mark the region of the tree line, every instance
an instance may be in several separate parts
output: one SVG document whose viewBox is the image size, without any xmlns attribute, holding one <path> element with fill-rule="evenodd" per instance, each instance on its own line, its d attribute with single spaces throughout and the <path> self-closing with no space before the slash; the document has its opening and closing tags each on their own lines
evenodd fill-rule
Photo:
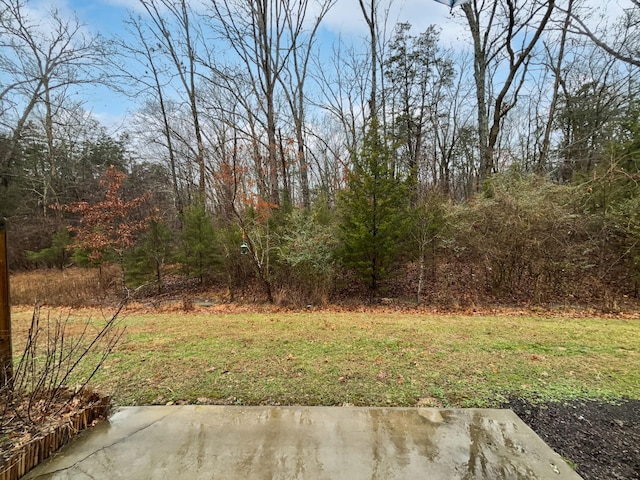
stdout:
<svg viewBox="0 0 640 480">
<path fill-rule="evenodd" d="M 351 42 L 338 38 L 327 45 L 323 21 L 335 0 L 226 0 L 192 5 L 185 0 L 145 0 L 124 20 L 127 38 L 92 36 L 77 20 L 52 9 L 45 27 L 30 15 L 28 0 L 0 0 L 0 109 L 0 210 L 10 219 L 17 244 L 12 247 L 12 267 L 87 265 L 116 260 L 123 268 L 123 288 L 147 282 L 161 289 L 167 274 L 221 282 L 239 293 L 245 284 L 259 285 L 267 300 L 284 297 L 323 301 L 350 293 L 415 295 L 419 301 L 456 302 L 455 298 L 541 301 L 637 296 L 639 279 L 638 166 L 640 112 L 638 90 L 640 4 L 635 0 L 609 25 L 593 23 L 594 10 L 584 0 L 518 2 L 514 0 L 470 1 L 455 14 L 468 42 L 445 47 L 436 25 L 418 33 L 406 22 L 387 28 L 387 5 L 378 0 L 358 0 L 368 36 Z M 140 108 L 128 119 L 126 133 L 115 138 L 85 110 L 77 94 L 90 85 L 102 85 L 132 97 Z"/>
</svg>

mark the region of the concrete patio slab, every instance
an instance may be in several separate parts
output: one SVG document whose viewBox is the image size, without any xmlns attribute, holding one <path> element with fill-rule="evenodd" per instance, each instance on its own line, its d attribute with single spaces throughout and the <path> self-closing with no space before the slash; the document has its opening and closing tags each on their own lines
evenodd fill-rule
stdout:
<svg viewBox="0 0 640 480">
<path fill-rule="evenodd" d="M 478 409 L 302 407 L 169 406 L 165 407 L 128 407 L 119 409 L 110 419 L 83 433 L 49 460 L 26 475 L 23 479 L 113 479 L 168 479 L 172 480 L 217 479 L 398 479 L 579 480 L 579 476 L 510 410 Z"/>
</svg>

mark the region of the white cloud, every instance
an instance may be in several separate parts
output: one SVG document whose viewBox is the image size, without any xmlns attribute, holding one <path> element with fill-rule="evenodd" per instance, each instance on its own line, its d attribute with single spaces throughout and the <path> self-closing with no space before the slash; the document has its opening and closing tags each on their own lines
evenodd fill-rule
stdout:
<svg viewBox="0 0 640 480">
<path fill-rule="evenodd" d="M 104 4 L 128 9 L 137 12 L 146 12 L 145 8 L 141 5 L 140 0 L 99 0 Z M 207 3 L 212 3 L 210 2 L 214 0 L 189 0 L 187 3 L 190 8 L 195 11 L 199 11 L 203 10 Z M 157 2 L 158 8 L 161 11 L 165 10 L 165 8 L 160 1 Z"/>
<path fill-rule="evenodd" d="M 127 8 L 133 11 L 144 11 L 144 7 L 141 5 L 139 0 L 103 0 L 103 3 L 117 7 Z"/>
<path fill-rule="evenodd" d="M 23 8 L 23 12 L 27 18 L 31 20 L 36 26 L 41 35 L 47 35 L 55 32 L 57 25 L 51 13 L 56 10 L 60 19 L 67 19 L 71 22 L 75 16 L 74 12 L 66 0 L 54 2 L 43 0 L 45 1 L 33 1 L 26 4 Z"/>
<path fill-rule="evenodd" d="M 324 27 L 331 32 L 338 34 L 345 34 L 345 35 L 366 33 L 366 26 L 357 0 L 338 0 L 324 18 Z"/>
<path fill-rule="evenodd" d="M 585 0 L 579 8 L 583 11 L 592 11 L 591 16 L 593 21 L 598 21 L 602 20 L 606 21 L 619 18 L 623 14 L 625 9 L 633 8 L 633 3 L 629 0 L 609 0 L 605 2 L 597 0 Z"/>
<path fill-rule="evenodd" d="M 440 39 L 443 46 L 458 49 L 460 44 L 465 39 L 469 37 L 467 25 L 460 7 L 456 7 L 452 10 L 444 5 L 431 0 L 407 0 L 406 18 L 414 25 L 417 32 L 424 32 L 429 25 L 436 25 L 441 30 Z M 411 22 L 411 18 L 416 20 Z"/>
<path fill-rule="evenodd" d="M 397 0 L 390 3 L 386 1 L 381 2 L 379 8 L 379 15 L 381 22 L 384 18 L 384 14 L 388 11 L 386 24 L 387 36 L 391 35 L 396 23 L 407 22 L 411 24 L 413 33 L 422 33 L 432 24 L 438 26 L 441 31 L 441 39 L 444 45 L 451 45 L 466 35 L 466 28 L 458 19 L 461 14 L 458 7 L 451 13 L 448 7 L 433 0 Z M 325 28 L 331 32 L 345 36 L 353 36 L 364 38 L 368 37 L 368 28 L 363 17 L 358 0 L 338 0 L 336 4 L 326 17 L 324 24 Z"/>
<path fill-rule="evenodd" d="M 100 123 L 100 125 L 104 126 L 109 134 L 116 135 L 123 131 L 128 124 L 129 120 L 129 115 L 125 114 L 121 115 L 116 114 L 107 112 L 92 112 L 92 116 Z"/>
</svg>

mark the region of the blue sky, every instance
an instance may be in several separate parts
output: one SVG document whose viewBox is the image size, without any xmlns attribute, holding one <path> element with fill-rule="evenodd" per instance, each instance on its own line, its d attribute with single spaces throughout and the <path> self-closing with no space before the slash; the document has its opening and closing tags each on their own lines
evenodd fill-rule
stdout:
<svg viewBox="0 0 640 480">
<path fill-rule="evenodd" d="M 74 11 L 91 32 L 108 36 L 123 33 L 123 21 L 128 15 L 127 10 L 140 10 L 139 0 L 30 0 L 29 5 L 37 15 L 45 15 L 52 5 L 63 13 L 71 15 Z M 416 33 L 424 31 L 430 24 L 437 24 L 441 29 L 441 38 L 443 46 L 451 46 L 466 41 L 466 31 L 458 6 L 452 15 L 447 6 L 432 0 L 392 0 L 389 14 L 388 25 L 389 31 L 397 22 L 408 22 L 412 24 Z M 338 35 L 358 41 L 365 41 L 367 32 L 357 0 L 339 0 L 325 19 L 322 39 L 327 43 L 331 43 L 332 39 Z M 115 94 L 104 88 L 96 88 L 94 92 L 87 92 L 87 102 L 85 106 L 91 112 L 104 124 L 114 130 L 121 126 L 128 113 L 138 108 L 129 99 Z M 609 13 L 617 11 L 630 0 L 613 0 L 610 4 Z M 604 4 L 595 0 L 586 0 L 597 5 Z M 193 0 L 192 6 L 198 1 L 206 2 L 211 0 Z"/>
<path fill-rule="evenodd" d="M 139 0 L 56 0 L 52 1 L 42 0 L 31 0 L 30 7 L 40 15 L 45 15 L 52 5 L 63 13 L 71 15 L 75 12 L 81 22 L 93 33 L 100 33 L 107 36 L 123 33 L 123 21 L 128 15 L 129 10 L 140 10 Z M 459 36 L 462 27 L 453 21 L 448 7 L 432 0 L 394 0 L 389 15 L 389 29 L 398 22 L 410 22 L 417 33 L 423 31 L 433 22 L 443 27 L 443 41 L 450 42 Z M 334 36 L 340 35 L 344 38 L 352 38 L 357 41 L 366 39 L 366 29 L 357 0 L 339 0 L 325 19 L 323 36 L 328 44 Z M 116 130 L 121 126 L 128 113 L 138 108 L 130 100 L 111 92 L 105 88 L 100 87 L 88 93 L 86 107 L 104 124 Z"/>
</svg>

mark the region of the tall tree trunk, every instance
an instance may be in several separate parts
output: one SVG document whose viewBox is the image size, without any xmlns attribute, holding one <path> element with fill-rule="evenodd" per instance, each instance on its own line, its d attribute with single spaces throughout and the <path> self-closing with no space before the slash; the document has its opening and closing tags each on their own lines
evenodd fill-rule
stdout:
<svg viewBox="0 0 640 480">
<path fill-rule="evenodd" d="M 462 8 L 468 22 L 473 42 L 474 56 L 474 77 L 476 88 L 479 158 L 480 162 L 478 178 L 476 180 L 476 190 L 479 190 L 481 185 L 490 174 L 493 169 L 493 156 L 488 147 L 489 127 L 487 99 L 486 91 L 487 83 L 487 64 L 486 37 L 482 39 L 480 28 L 480 13 L 474 1 L 463 5 Z M 496 0 L 492 8 L 491 16 L 495 15 L 497 7 L 498 1 Z"/>
<path fill-rule="evenodd" d="M 371 66 L 371 90 L 369 102 L 369 113 L 370 119 L 377 115 L 377 47 L 376 12 L 377 0 L 369 0 L 368 9 L 363 2 L 366 0 L 359 0 L 359 4 L 365 20 L 369 29 L 370 41 L 370 53 L 369 51 Z"/>
<path fill-rule="evenodd" d="M 496 170 L 495 151 L 501 129 L 502 121 L 510 110 L 516 105 L 518 92 L 524 83 L 530 57 L 548 22 L 555 7 L 555 0 L 533 5 L 532 10 L 524 13 L 527 18 L 522 18 L 524 4 L 517 4 L 512 0 L 503 0 L 506 11 L 506 22 L 498 33 L 500 41 L 496 50 L 490 51 L 491 45 L 496 42 L 492 38 L 492 28 L 496 28 L 495 24 L 498 0 L 494 1 L 489 11 L 487 25 L 482 33 L 480 20 L 484 3 L 478 8 L 478 0 L 474 0 L 461 6 L 469 24 L 474 46 L 474 74 L 476 86 L 480 164 L 476 188 L 479 189 L 484 182 Z M 500 88 L 495 88 L 496 94 L 491 113 L 488 111 L 487 88 L 487 79 L 488 61 L 501 52 L 504 56 L 506 65 L 502 65 L 506 76 Z M 546 10 L 540 20 L 533 35 L 525 39 L 520 49 L 516 52 L 512 43 L 522 34 L 521 25 L 536 18 L 540 10 L 546 6 Z M 512 98 L 507 103 L 507 96 L 510 92 Z"/>
<path fill-rule="evenodd" d="M 12 166 L 12 162 L 17 153 L 21 137 L 28 118 L 35 107 L 40 97 L 44 79 L 40 79 L 30 99 L 16 125 L 3 155 L 2 160 L 2 165 L 8 174 L 10 171 Z M 9 183 L 8 176 L 1 180 L 6 188 Z"/>
<path fill-rule="evenodd" d="M 550 145 L 550 139 L 558 103 L 560 86 L 562 79 L 562 74 L 561 70 L 564 58 L 568 29 L 570 25 L 573 6 L 573 0 L 569 0 L 565 20 L 563 25 L 558 53 L 556 63 L 552 68 L 554 76 L 554 82 L 552 98 L 546 123 L 541 147 L 536 165 L 536 173 L 543 173 L 548 160 Z"/>
<path fill-rule="evenodd" d="M 53 119 L 51 93 L 48 87 L 48 81 L 45 81 L 44 86 L 45 108 L 45 131 L 47 146 L 46 158 L 48 161 L 49 175 L 44 171 L 42 173 L 43 188 L 42 197 L 43 218 L 46 218 L 49 210 L 49 192 L 53 194 L 54 182 L 56 175 L 56 168 L 55 147 L 53 127 Z"/>
<path fill-rule="evenodd" d="M 282 202 L 287 209 L 291 204 L 293 196 L 290 187 L 287 164 L 286 153 L 284 146 L 281 129 L 279 131 L 279 148 L 280 156 L 281 172 L 283 185 L 283 189 Z"/>
<path fill-rule="evenodd" d="M 311 205 L 310 197 L 308 165 L 306 155 L 305 148 L 304 135 L 302 129 L 302 122 L 297 122 L 296 129 L 296 133 L 298 149 L 298 157 L 300 174 L 303 205 L 304 209 L 309 209 Z"/>
<path fill-rule="evenodd" d="M 140 0 L 143 6 L 149 15 L 153 24 L 150 28 L 155 28 L 154 35 L 160 46 L 165 49 L 182 84 L 191 116 L 192 126 L 196 144 L 195 153 L 195 162 L 198 178 L 198 186 L 197 201 L 203 205 L 206 201 L 206 178 L 205 151 L 199 114 L 197 98 L 196 73 L 196 57 L 192 35 L 192 27 L 187 0 L 179 0 L 178 4 L 170 0 Z M 181 26 L 181 31 L 171 31 L 166 16 L 162 9 L 168 10 L 174 19 Z"/>
</svg>

